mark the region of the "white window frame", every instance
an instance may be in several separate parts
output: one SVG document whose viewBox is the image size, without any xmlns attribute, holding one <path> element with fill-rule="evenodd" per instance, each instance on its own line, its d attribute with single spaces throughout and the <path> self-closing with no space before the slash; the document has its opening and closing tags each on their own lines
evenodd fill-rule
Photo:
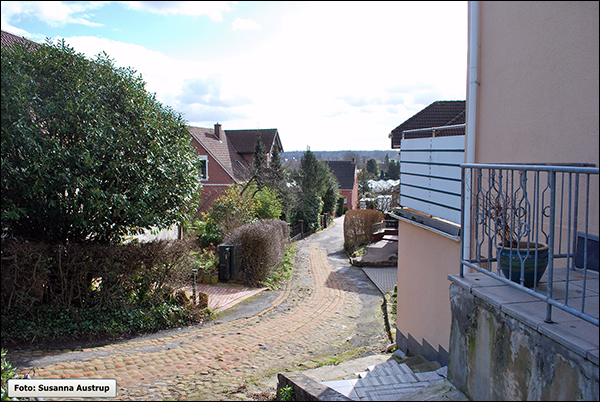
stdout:
<svg viewBox="0 0 600 402">
<path fill-rule="evenodd" d="M 201 155 L 199 156 L 200 160 L 204 161 L 204 167 L 205 175 L 202 175 L 202 170 L 200 171 L 201 177 L 201 181 L 207 181 L 209 180 L 208 169 L 208 156 L 206 155 Z"/>
</svg>

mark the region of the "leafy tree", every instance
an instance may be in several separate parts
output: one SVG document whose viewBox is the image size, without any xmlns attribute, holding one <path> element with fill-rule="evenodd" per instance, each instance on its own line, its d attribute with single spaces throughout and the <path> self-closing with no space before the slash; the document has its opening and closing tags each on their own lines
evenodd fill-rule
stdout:
<svg viewBox="0 0 600 402">
<path fill-rule="evenodd" d="M 277 196 L 281 204 L 282 211 L 279 218 L 286 221 L 290 221 L 290 216 L 293 205 L 293 194 L 291 190 L 288 186 L 288 178 L 286 177 L 286 173 L 282 163 L 278 147 L 276 145 L 273 149 L 271 156 L 270 168 L 270 187 L 276 190 Z"/>
<path fill-rule="evenodd" d="M 308 148 L 301 159 L 300 167 L 301 187 L 304 192 L 314 191 L 322 198 L 327 190 L 329 185 L 328 180 L 330 180 L 330 175 L 335 180 L 327 165 L 324 161 L 318 160 Z"/>
<path fill-rule="evenodd" d="M 316 192 L 312 191 L 307 192 L 303 192 L 301 196 L 297 210 L 296 209 L 295 221 L 303 220 L 305 230 L 310 232 L 315 231 L 319 228 L 320 222 L 319 217 L 323 207 L 323 202 Z"/>
<path fill-rule="evenodd" d="M 206 246 L 209 243 L 218 244 L 233 230 L 243 225 L 252 223 L 258 219 L 257 204 L 256 200 L 247 193 L 240 193 L 235 186 L 230 186 L 225 193 L 214 200 L 203 217 L 202 223 L 200 223 L 200 234 L 202 246 Z"/>
<path fill-rule="evenodd" d="M 277 185 L 273 187 L 280 187 L 284 179 L 284 170 L 279 151 L 278 147 L 274 145 L 271 155 L 270 167 L 272 174 L 272 179 Z"/>
<path fill-rule="evenodd" d="M 333 215 L 335 212 L 339 195 L 339 186 L 337 180 L 331 172 L 327 176 L 325 193 L 322 197 L 323 203 L 323 213 L 327 213 Z"/>
<path fill-rule="evenodd" d="M 336 179 L 325 162 L 317 159 L 308 148 L 301 159 L 299 176 L 300 188 L 300 196 L 296 208 L 296 217 L 294 222 L 300 219 L 304 220 L 305 226 L 310 230 L 318 227 L 319 221 L 319 215 L 323 213 L 334 213 L 338 196 L 338 184 Z M 313 228 L 313 224 L 318 225 Z"/>
<path fill-rule="evenodd" d="M 340 196 L 337 201 L 336 214 L 336 216 L 341 216 L 345 213 L 344 208 L 348 208 L 346 207 L 344 207 L 345 198 L 344 196 Z"/>
<path fill-rule="evenodd" d="M 273 220 L 277 220 L 281 217 L 282 211 L 282 205 L 277 195 L 277 191 L 268 187 L 264 187 L 264 188 L 255 194 L 254 199 L 256 202 L 256 208 L 257 214 L 259 219 Z"/>
<path fill-rule="evenodd" d="M 253 175 L 260 191 L 267 183 L 268 181 L 268 173 L 266 165 L 266 153 L 264 145 L 261 138 L 261 134 L 262 133 L 258 132 L 256 138 L 253 157 Z"/>
<path fill-rule="evenodd" d="M 16 46 L 9 51 L 3 48 L 1 59 L 2 162 L 1 166 L 2 232 L 7 235 L 59 243 L 88 241 L 117 242 L 125 235 L 135 234 L 154 227 L 161 229 L 186 220 L 197 209 L 200 185 L 200 161 L 190 143 L 190 134 L 182 116 L 156 100 L 155 95 L 147 92 L 142 78 L 129 68 L 117 68 L 104 52 L 91 61 L 62 42 L 35 47 Z"/>
<path fill-rule="evenodd" d="M 376 179 L 379 175 L 379 171 L 377 162 L 375 158 L 371 158 L 367 160 L 366 165 L 366 170 L 370 173 L 371 177 L 371 178 Z"/>
<path fill-rule="evenodd" d="M 388 171 L 388 175 L 389 179 L 393 180 L 397 180 L 399 179 L 400 167 L 398 163 L 392 160 L 389 165 Z"/>
<path fill-rule="evenodd" d="M 371 178 L 371 173 L 365 168 L 358 170 L 357 175 L 358 184 L 359 190 L 359 197 L 368 196 L 370 195 L 371 190 L 368 182 Z"/>
</svg>

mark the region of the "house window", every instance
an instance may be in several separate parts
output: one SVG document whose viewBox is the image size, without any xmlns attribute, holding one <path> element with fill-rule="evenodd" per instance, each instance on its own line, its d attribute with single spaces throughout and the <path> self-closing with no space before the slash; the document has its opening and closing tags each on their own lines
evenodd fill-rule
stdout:
<svg viewBox="0 0 600 402">
<path fill-rule="evenodd" d="M 207 156 L 200 155 L 201 162 L 200 169 L 201 180 L 208 180 L 208 160 Z"/>
</svg>

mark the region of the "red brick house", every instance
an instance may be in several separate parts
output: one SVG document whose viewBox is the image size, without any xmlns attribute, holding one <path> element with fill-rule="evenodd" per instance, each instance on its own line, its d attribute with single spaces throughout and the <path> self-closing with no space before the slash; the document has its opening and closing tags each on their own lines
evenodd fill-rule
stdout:
<svg viewBox="0 0 600 402">
<path fill-rule="evenodd" d="M 339 187 L 339 194 L 344 197 L 344 206 L 350 209 L 357 209 L 358 205 L 358 183 L 356 162 L 354 161 L 325 161 L 328 165 L 331 171 L 338 181 Z"/>
<path fill-rule="evenodd" d="M 234 146 L 237 152 L 245 158 L 251 164 L 253 164 L 253 156 L 257 135 L 260 133 L 266 154 L 267 165 L 270 161 L 272 152 L 275 147 L 278 147 L 279 153 L 283 152 L 283 150 L 277 129 L 257 129 L 255 130 L 227 130 L 226 134 Z"/>
<path fill-rule="evenodd" d="M 245 182 L 250 179 L 250 174 L 253 163 L 254 146 L 259 132 L 266 151 L 266 161 L 270 161 L 271 153 L 274 147 L 278 147 L 279 152 L 283 152 L 283 150 L 277 129 L 251 130 L 223 130 L 218 122 L 213 128 L 189 127 L 192 139 L 192 144 L 196 148 L 201 159 L 205 161 L 202 169 L 203 183 L 201 204 L 196 216 L 206 211 L 213 201 L 231 185 Z"/>
</svg>

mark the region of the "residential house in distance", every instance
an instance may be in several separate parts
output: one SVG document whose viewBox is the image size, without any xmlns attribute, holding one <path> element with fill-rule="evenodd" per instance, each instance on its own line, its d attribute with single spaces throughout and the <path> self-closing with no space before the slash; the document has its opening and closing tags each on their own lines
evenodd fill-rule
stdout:
<svg viewBox="0 0 600 402">
<path fill-rule="evenodd" d="M 448 379 L 471 400 L 599 400 L 598 263 L 589 257 L 598 253 L 599 213 L 598 175 L 599 153 L 599 2 L 469 2 L 468 71 L 463 162 L 461 167 L 460 218 L 442 219 L 432 207 L 429 219 L 413 220 L 399 214 L 397 328 L 396 345 L 408 355 L 421 355 L 448 365 Z M 544 242 L 548 247 L 548 268 L 541 271 L 542 261 L 531 265 L 544 275 L 529 288 L 524 283 L 526 264 L 517 261 L 517 277 L 511 281 L 500 267 L 501 252 L 509 248 L 495 229 L 503 227 L 518 218 L 516 234 L 531 257 L 519 257 L 521 262 L 540 253 Z M 497 200 L 517 211 L 508 219 L 491 211 Z M 392 147 L 404 146 L 408 127 L 392 133 Z M 423 178 L 433 189 L 446 191 L 436 179 Z M 449 162 L 426 158 L 439 164 Z M 444 152 L 436 152 L 436 157 L 443 158 Z M 451 190 L 448 199 L 456 199 Z"/>
<path fill-rule="evenodd" d="M 252 165 L 256 139 L 259 133 L 266 153 L 267 166 L 270 163 L 271 155 L 274 148 L 277 147 L 279 152 L 283 152 L 283 148 L 281 142 L 277 129 L 247 129 L 243 130 L 227 130 L 226 134 L 239 154 L 243 157 Z"/>
<path fill-rule="evenodd" d="M 265 147 L 267 164 L 269 162 L 273 148 L 277 147 L 281 153 L 283 150 L 277 129 L 255 130 L 223 130 L 221 125 L 217 123 L 213 128 L 189 127 L 192 138 L 192 144 L 197 150 L 200 157 L 203 161 L 202 175 L 203 179 L 202 200 L 197 215 L 207 211 L 213 200 L 223 193 L 230 185 L 243 183 L 249 180 L 253 163 L 254 146 L 259 132 L 261 133 L 261 139 Z"/>
<path fill-rule="evenodd" d="M 466 101 L 462 100 L 454 101 L 438 101 L 434 102 L 421 111 L 416 114 L 391 131 L 390 137 L 392 140 L 392 149 L 400 149 L 401 139 L 407 139 L 448 136 L 465 135 L 465 130 L 464 126 L 465 121 L 466 109 L 465 110 Z M 452 128 L 448 128 L 441 130 L 435 130 L 427 129 L 443 126 L 454 126 L 459 124 L 459 127 Z"/>
<path fill-rule="evenodd" d="M 325 161 L 338 182 L 339 186 L 339 194 L 344 197 L 344 206 L 351 210 L 353 209 L 357 209 L 358 203 L 358 188 L 357 169 L 355 160 L 350 161 Z"/>
</svg>

